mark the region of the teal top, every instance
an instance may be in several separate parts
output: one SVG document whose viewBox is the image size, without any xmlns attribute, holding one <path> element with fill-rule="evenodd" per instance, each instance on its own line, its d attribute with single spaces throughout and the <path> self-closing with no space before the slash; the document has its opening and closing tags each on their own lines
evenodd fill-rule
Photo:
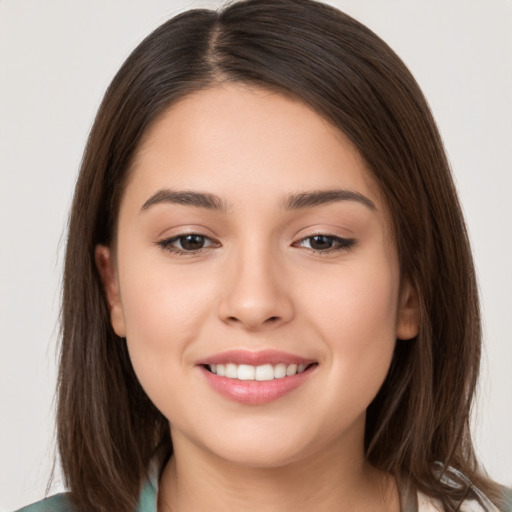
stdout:
<svg viewBox="0 0 512 512">
<path fill-rule="evenodd" d="M 47 498 L 18 510 L 17 512 L 77 512 L 71 503 L 69 499 L 69 493 L 61 493 Z M 143 485 L 137 506 L 135 512 L 157 512 L 158 478 L 159 472 L 157 467 L 154 464 L 148 480 Z"/>
</svg>

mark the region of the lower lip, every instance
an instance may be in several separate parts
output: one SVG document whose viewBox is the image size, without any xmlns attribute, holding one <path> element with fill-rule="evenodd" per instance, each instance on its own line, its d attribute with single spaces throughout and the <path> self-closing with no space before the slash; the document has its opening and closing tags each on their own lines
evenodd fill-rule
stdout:
<svg viewBox="0 0 512 512">
<path fill-rule="evenodd" d="M 303 384 L 313 372 L 317 365 L 312 365 L 300 373 L 295 375 L 267 381 L 246 381 L 222 377 L 212 373 L 202 366 L 199 367 L 211 387 L 216 391 L 225 397 L 233 401 L 249 405 L 258 405 L 268 403 L 278 399 L 293 391 Z"/>
</svg>

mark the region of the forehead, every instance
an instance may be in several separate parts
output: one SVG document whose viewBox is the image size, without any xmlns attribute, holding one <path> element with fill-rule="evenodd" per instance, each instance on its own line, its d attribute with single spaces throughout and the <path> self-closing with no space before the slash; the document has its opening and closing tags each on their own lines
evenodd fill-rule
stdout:
<svg viewBox="0 0 512 512">
<path fill-rule="evenodd" d="M 294 192 L 339 188 L 349 189 L 370 196 L 375 203 L 382 202 L 379 189 L 356 148 L 343 133 L 303 103 L 264 89 L 235 84 L 214 87 L 191 94 L 170 107 L 154 122 L 143 136 L 134 160 L 128 186 L 146 196 L 162 188 L 204 190 L 226 198 L 228 202 L 246 203 L 255 198 L 264 203 Z"/>
</svg>

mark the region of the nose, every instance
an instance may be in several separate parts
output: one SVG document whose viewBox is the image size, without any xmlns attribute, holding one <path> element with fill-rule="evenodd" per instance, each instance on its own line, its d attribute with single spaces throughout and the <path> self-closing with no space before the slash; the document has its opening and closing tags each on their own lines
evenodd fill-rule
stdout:
<svg viewBox="0 0 512 512">
<path fill-rule="evenodd" d="M 241 254 L 232 255 L 234 260 L 226 264 L 227 270 L 224 274 L 223 284 L 224 292 L 219 303 L 219 316 L 222 321 L 233 326 L 245 329 L 249 331 L 267 330 L 287 323 L 293 318 L 294 312 L 292 300 L 287 290 L 285 275 L 276 258 L 266 251 L 260 250 L 248 250 Z"/>
</svg>

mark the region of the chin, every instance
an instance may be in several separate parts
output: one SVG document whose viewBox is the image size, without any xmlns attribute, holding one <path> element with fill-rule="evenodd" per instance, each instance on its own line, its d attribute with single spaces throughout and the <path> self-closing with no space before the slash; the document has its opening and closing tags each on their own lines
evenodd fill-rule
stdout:
<svg viewBox="0 0 512 512">
<path fill-rule="evenodd" d="M 299 461 L 303 459 L 306 455 L 301 451 L 297 451 L 296 446 L 294 450 L 275 446 L 266 446 L 263 450 L 259 447 L 248 447 L 232 446 L 229 450 L 224 450 L 218 455 L 227 462 L 237 466 L 248 468 L 265 468 L 272 469 L 284 467 Z"/>
<path fill-rule="evenodd" d="M 296 462 L 311 454 L 313 445 L 310 439 L 305 436 L 300 437 L 294 436 L 289 432 L 285 435 L 277 429 L 233 429 L 228 437 L 220 432 L 207 437 L 201 436 L 196 445 L 200 450 L 208 452 L 216 458 L 237 466 L 249 468 L 279 468 Z"/>
</svg>

